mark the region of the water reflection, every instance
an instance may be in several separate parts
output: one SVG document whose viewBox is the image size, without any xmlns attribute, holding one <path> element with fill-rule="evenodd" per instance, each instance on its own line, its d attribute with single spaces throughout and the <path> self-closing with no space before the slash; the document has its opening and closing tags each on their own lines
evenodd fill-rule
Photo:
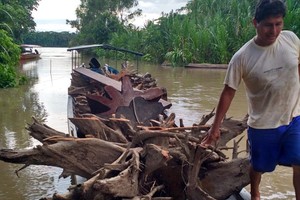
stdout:
<svg viewBox="0 0 300 200">
<path fill-rule="evenodd" d="M 32 146 L 30 137 L 29 137 L 24 128 L 31 120 L 31 117 L 34 116 L 40 120 L 44 119 L 47 115 L 44 108 L 43 104 L 39 102 L 38 94 L 31 89 L 36 80 L 30 79 L 29 84 L 17 88 L 9 89 L 0 89 L 0 113 L 1 117 L 0 122 L 0 133 L 3 134 L 1 138 L 0 145 L 5 147 L 12 148 L 22 148 Z M 14 134 L 18 134 L 16 138 Z"/>
<path fill-rule="evenodd" d="M 41 121 L 44 121 L 55 129 L 66 132 L 67 128 L 66 113 L 66 109 L 67 89 L 70 83 L 70 57 L 65 48 L 61 49 L 49 48 L 51 49 L 42 49 L 42 59 L 21 63 L 20 68 L 25 75 L 30 78 L 28 84 L 17 88 L 5 89 L 0 89 L 0 134 L 1 138 L 0 143 L 0 148 L 24 149 L 39 145 L 39 142 L 31 138 L 25 129 L 26 125 L 32 122 L 32 116 Z M 15 175 L 14 171 L 22 167 L 21 165 L 16 165 L 0 162 L 0 199 L 11 200 L 19 199 L 30 200 L 38 199 L 44 196 L 51 195 L 56 192 L 65 193 L 70 183 L 70 179 L 63 179 L 57 180 L 62 170 L 54 167 L 42 166 L 31 166 L 19 172 L 20 179 Z"/>
</svg>

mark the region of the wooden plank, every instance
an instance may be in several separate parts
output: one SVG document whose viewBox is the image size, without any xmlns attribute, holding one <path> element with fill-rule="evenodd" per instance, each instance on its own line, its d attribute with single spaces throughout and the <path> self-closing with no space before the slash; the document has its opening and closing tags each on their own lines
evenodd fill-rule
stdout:
<svg viewBox="0 0 300 200">
<path fill-rule="evenodd" d="M 79 73 L 92 79 L 105 85 L 109 85 L 113 87 L 119 91 L 121 91 L 121 82 L 110 78 L 98 73 L 91 70 L 83 67 L 79 67 L 79 68 L 74 69 L 74 71 Z"/>
<path fill-rule="evenodd" d="M 68 122 L 67 120 L 68 128 L 68 132 L 70 136 L 77 137 L 77 131 L 76 126 L 70 121 L 71 120 L 69 119 L 74 117 L 73 102 L 73 98 L 69 95 L 68 97 L 67 108 L 67 112 Z"/>
<path fill-rule="evenodd" d="M 120 82 L 100 74 L 89 69 L 82 67 L 77 67 L 79 68 L 75 68 L 74 71 L 90 78 L 105 85 L 109 85 L 113 87 L 119 91 L 121 92 L 121 85 L 122 83 Z M 172 105 L 171 103 L 162 99 L 160 99 L 159 102 L 161 102 L 166 109 L 170 108 Z M 134 91 L 141 91 L 139 90 L 133 87 Z"/>
</svg>

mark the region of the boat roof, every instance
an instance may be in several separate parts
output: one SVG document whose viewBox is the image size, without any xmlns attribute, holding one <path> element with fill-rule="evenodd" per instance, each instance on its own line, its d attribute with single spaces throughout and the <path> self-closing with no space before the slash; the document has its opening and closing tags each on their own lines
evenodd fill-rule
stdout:
<svg viewBox="0 0 300 200">
<path fill-rule="evenodd" d="M 24 48 L 35 48 L 42 47 L 40 45 L 26 44 L 21 44 L 20 46 Z"/>
<path fill-rule="evenodd" d="M 74 51 L 74 50 L 78 51 L 86 49 L 95 48 L 101 48 L 107 50 L 113 50 L 122 52 L 129 53 L 133 54 L 137 56 L 142 56 L 145 54 L 137 52 L 122 48 L 116 47 L 106 44 L 93 44 L 91 45 L 83 45 L 72 47 L 67 49 L 67 51 Z"/>
</svg>

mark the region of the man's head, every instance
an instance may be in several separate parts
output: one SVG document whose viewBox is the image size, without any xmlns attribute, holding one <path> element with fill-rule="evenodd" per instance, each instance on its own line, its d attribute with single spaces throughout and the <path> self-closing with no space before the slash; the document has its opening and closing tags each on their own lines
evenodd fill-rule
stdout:
<svg viewBox="0 0 300 200">
<path fill-rule="evenodd" d="M 256 29 L 257 35 L 255 39 L 256 44 L 260 45 L 261 46 L 267 46 L 273 44 L 276 40 L 282 30 L 283 26 L 283 19 L 286 13 L 286 7 L 283 1 L 281 0 L 260 0 L 256 7 L 255 16 L 253 20 L 253 23 Z"/>
<path fill-rule="evenodd" d="M 281 0 L 259 0 L 258 4 L 256 6 L 255 14 L 254 18 L 258 23 L 263 20 L 270 17 L 282 16 L 282 18 L 284 18 L 286 13 L 286 8 L 285 3 Z"/>
</svg>

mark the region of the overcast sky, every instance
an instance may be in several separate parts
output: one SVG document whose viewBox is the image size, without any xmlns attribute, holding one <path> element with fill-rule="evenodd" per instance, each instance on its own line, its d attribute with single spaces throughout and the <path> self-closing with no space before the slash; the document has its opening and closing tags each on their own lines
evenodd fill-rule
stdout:
<svg viewBox="0 0 300 200">
<path fill-rule="evenodd" d="M 80 0 L 40 0 L 38 10 L 33 12 L 33 16 L 36 23 L 37 24 L 36 29 L 38 31 L 73 31 L 70 26 L 65 24 L 66 19 L 72 20 L 76 19 L 75 10 L 80 5 Z M 156 19 L 160 16 L 162 12 L 169 13 L 172 9 L 175 10 L 184 6 L 185 6 L 188 0 L 139 0 L 138 8 L 143 9 L 143 16 L 136 20 L 135 24 L 139 26 L 143 26 L 144 22 L 150 19 L 151 20 Z"/>
</svg>

